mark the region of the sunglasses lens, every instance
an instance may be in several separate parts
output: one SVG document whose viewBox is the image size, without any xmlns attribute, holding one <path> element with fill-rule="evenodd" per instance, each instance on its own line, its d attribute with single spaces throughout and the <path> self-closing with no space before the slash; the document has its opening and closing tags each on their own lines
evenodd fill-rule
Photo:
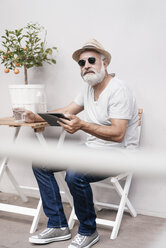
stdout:
<svg viewBox="0 0 166 248">
<path fill-rule="evenodd" d="M 94 57 L 90 57 L 89 56 L 88 61 L 90 64 L 95 64 L 96 60 L 96 58 Z"/>
<path fill-rule="evenodd" d="M 85 60 L 79 60 L 78 63 L 80 67 L 84 67 L 85 65 Z"/>
<path fill-rule="evenodd" d="M 94 57 L 89 57 L 88 60 L 89 64 L 95 64 L 96 60 L 96 58 Z M 85 60 L 79 60 L 78 63 L 80 67 L 84 67 L 86 62 Z"/>
</svg>

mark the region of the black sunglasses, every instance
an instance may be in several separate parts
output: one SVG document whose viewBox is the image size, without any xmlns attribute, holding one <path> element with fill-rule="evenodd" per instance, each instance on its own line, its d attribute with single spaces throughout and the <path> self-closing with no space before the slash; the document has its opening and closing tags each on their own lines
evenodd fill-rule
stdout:
<svg viewBox="0 0 166 248">
<path fill-rule="evenodd" d="M 96 58 L 94 57 L 89 57 L 88 60 L 89 64 L 95 64 L 96 60 Z M 84 67 L 86 62 L 86 60 L 82 60 L 84 59 L 80 60 L 79 59 L 78 63 L 80 67 Z"/>
</svg>

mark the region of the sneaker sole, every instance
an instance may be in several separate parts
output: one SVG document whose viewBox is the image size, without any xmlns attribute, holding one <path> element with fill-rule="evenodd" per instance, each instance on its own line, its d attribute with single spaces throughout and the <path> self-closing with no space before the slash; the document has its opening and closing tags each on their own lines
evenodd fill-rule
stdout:
<svg viewBox="0 0 166 248">
<path fill-rule="evenodd" d="M 99 241 L 99 236 L 98 236 L 87 246 L 83 248 L 89 248 L 93 245 Z"/>
<path fill-rule="evenodd" d="M 61 241 L 70 239 L 71 238 L 71 234 L 69 234 L 67 235 L 58 237 L 46 239 L 37 239 L 30 237 L 29 240 L 30 243 L 39 244 L 45 244 L 57 241 Z"/>
</svg>

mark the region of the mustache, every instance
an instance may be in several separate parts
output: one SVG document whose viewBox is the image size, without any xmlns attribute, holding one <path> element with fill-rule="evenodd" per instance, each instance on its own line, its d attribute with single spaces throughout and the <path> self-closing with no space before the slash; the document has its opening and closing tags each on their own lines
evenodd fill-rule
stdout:
<svg viewBox="0 0 166 248">
<path fill-rule="evenodd" d="M 88 69 L 87 69 L 80 74 L 83 76 L 84 76 L 88 73 L 91 72 L 96 73 L 96 70 L 92 68 Z"/>
</svg>

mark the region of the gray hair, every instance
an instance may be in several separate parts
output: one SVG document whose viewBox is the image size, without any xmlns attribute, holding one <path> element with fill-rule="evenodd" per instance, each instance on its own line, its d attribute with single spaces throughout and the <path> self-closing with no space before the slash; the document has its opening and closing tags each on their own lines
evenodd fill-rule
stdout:
<svg viewBox="0 0 166 248">
<path fill-rule="evenodd" d="M 106 59 L 104 55 L 102 54 L 100 54 L 101 60 L 105 61 L 104 60 Z"/>
<path fill-rule="evenodd" d="M 102 54 L 100 54 L 101 60 L 103 64 L 105 59 L 106 60 L 107 60 L 105 56 Z"/>
</svg>

